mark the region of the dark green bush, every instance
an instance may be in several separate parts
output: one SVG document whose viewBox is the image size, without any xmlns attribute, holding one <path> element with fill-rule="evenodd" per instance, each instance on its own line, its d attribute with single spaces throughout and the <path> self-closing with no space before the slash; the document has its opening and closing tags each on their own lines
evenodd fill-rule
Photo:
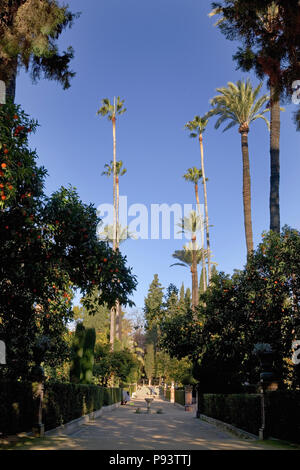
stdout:
<svg viewBox="0 0 300 470">
<path fill-rule="evenodd" d="M 271 418 L 269 423 L 270 427 L 270 435 L 275 438 L 291 441 L 296 443 L 300 443 L 300 392 L 294 391 L 279 391 L 275 392 L 272 392 L 268 394 L 270 416 Z"/>
<path fill-rule="evenodd" d="M 219 394 L 205 394 L 201 396 L 201 412 L 206 415 L 230 424 L 254 434 L 258 436 L 261 425 L 261 400 L 260 395 L 256 394 L 231 395 Z M 266 400 L 268 412 L 267 415 L 267 424 L 269 427 L 269 436 L 297 443 L 300 443 L 300 392 L 289 391 L 268 392 Z"/>
<path fill-rule="evenodd" d="M 18 382 L 14 383 L 10 382 L 0 382 L 0 433 L 13 434 L 21 432 L 26 430 L 30 430 L 30 425 L 28 428 L 28 423 L 31 423 L 32 417 L 34 413 L 32 395 L 32 383 L 24 383 Z"/>
<path fill-rule="evenodd" d="M 99 409 L 103 406 L 110 405 L 121 401 L 122 397 L 122 390 L 115 388 L 107 389 L 93 385 L 89 385 L 65 383 L 46 383 L 45 386 L 43 406 L 43 420 L 46 430 L 52 429 L 82 416 L 91 412 Z M 0 382 L 0 433 L 6 434 L 13 434 L 31 431 L 33 425 L 34 415 L 34 410 L 32 394 L 32 384 L 19 382 Z"/>
<path fill-rule="evenodd" d="M 202 398 L 202 413 L 208 416 L 222 421 L 254 434 L 258 436 L 259 429 L 261 425 L 261 408 L 260 395 L 254 394 L 249 395 L 243 394 L 235 394 L 231 395 L 219 394 L 204 394 Z"/>
<path fill-rule="evenodd" d="M 118 388 L 105 388 L 104 391 L 103 406 L 107 406 L 122 401 L 122 389 Z"/>
<path fill-rule="evenodd" d="M 175 390 L 175 402 L 179 404 L 184 406 L 185 404 L 185 391 L 183 390 Z"/>
</svg>

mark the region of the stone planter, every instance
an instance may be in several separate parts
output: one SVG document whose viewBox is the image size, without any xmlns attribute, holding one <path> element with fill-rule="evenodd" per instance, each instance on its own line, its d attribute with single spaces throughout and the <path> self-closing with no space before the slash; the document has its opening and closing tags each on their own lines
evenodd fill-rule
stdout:
<svg viewBox="0 0 300 470">
<path fill-rule="evenodd" d="M 192 410 L 193 412 L 193 401 L 192 397 L 193 387 L 192 385 L 186 385 L 185 388 L 185 411 L 191 412 Z"/>
</svg>

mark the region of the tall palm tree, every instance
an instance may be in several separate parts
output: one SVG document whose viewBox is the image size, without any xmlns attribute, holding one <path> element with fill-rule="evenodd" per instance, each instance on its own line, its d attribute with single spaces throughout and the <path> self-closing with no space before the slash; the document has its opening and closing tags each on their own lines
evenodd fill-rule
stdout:
<svg viewBox="0 0 300 470">
<path fill-rule="evenodd" d="M 203 134 L 206 128 L 208 121 L 206 117 L 195 116 L 194 120 L 188 122 L 185 126 L 190 132 L 190 138 L 197 138 L 198 136 L 200 147 L 201 163 L 202 179 L 204 194 L 205 218 L 206 237 L 206 241 L 208 253 L 208 282 L 210 281 L 211 275 L 211 265 L 210 248 L 209 225 L 208 211 L 207 192 L 205 172 L 204 158 L 203 143 Z"/>
<path fill-rule="evenodd" d="M 202 266 L 203 272 L 206 272 L 205 267 L 204 244 L 204 235 L 203 222 L 201 210 L 200 206 L 198 186 L 198 181 L 202 178 L 203 174 L 201 169 L 197 169 L 196 167 L 192 167 L 194 168 L 189 168 L 185 174 L 183 176 L 186 181 L 191 182 L 194 184 L 196 200 L 197 204 L 199 220 L 200 220 L 201 239 L 202 249 Z M 206 290 L 207 282 L 206 283 L 206 278 L 207 277 L 203 278 L 204 284 L 204 291 Z"/>
<path fill-rule="evenodd" d="M 181 233 L 189 233 L 191 237 L 191 248 L 192 262 L 191 266 L 192 278 L 192 305 L 194 309 L 198 304 L 198 289 L 197 254 L 198 247 L 197 244 L 197 233 L 201 225 L 201 219 L 195 211 L 191 211 L 189 215 L 184 217 L 178 225 L 181 229 Z M 204 267 L 205 265 L 205 258 L 204 260 Z M 201 252 L 202 261 L 203 257 Z"/>
<path fill-rule="evenodd" d="M 254 90 L 249 80 L 245 81 L 239 81 L 235 84 L 229 81 L 227 88 L 217 88 L 219 94 L 210 100 L 213 109 L 207 114 L 219 116 L 214 128 L 218 128 L 224 121 L 230 121 L 223 131 L 225 131 L 238 124 L 238 130 L 241 135 L 243 170 L 243 195 L 244 217 L 245 232 L 247 249 L 247 255 L 253 251 L 253 237 L 252 226 L 251 203 L 251 185 L 249 155 L 248 144 L 248 135 L 250 128 L 250 124 L 257 119 L 263 119 L 270 129 L 270 123 L 264 115 L 269 109 L 262 110 L 263 106 L 269 101 L 269 95 L 267 94 L 257 98 L 262 86 L 261 82 Z"/>
<path fill-rule="evenodd" d="M 117 180 L 116 171 L 117 167 L 116 164 L 116 119 L 118 115 L 122 115 L 127 109 L 123 107 L 124 105 L 124 100 L 120 100 L 120 97 L 114 98 L 113 105 L 108 98 L 102 99 L 101 103 L 102 105 L 97 112 L 97 114 L 103 116 L 107 116 L 112 123 L 113 133 L 113 250 L 115 251 L 117 248 L 117 218 L 116 195 L 116 178 Z M 114 350 L 115 328 L 115 319 L 116 309 L 119 313 L 118 301 L 115 306 L 111 310 L 110 335 L 111 350 Z"/>
<path fill-rule="evenodd" d="M 116 195 L 117 172 L 116 149 L 116 121 L 117 115 L 121 115 L 126 112 L 126 108 L 123 108 L 124 104 L 124 100 L 121 101 L 119 96 L 116 100 L 114 97 L 114 102 L 115 103 L 111 104 L 109 98 L 102 99 L 102 104 L 101 108 L 97 112 L 97 114 L 103 116 L 107 116 L 110 121 L 112 121 L 113 133 L 113 187 L 113 192 L 114 214 L 114 223 L 113 221 L 114 229 L 114 241 L 113 248 L 116 249 L 117 237 L 117 218 Z"/>
<path fill-rule="evenodd" d="M 278 84 L 282 78 L 281 59 L 275 60 L 270 55 L 266 47 L 272 50 L 273 46 L 278 47 L 277 43 L 280 37 L 282 22 L 280 6 L 275 1 L 266 6 L 262 5 L 256 12 L 257 22 L 258 39 L 264 48 L 258 52 L 255 60 L 252 52 L 249 48 L 249 43 L 248 38 L 245 38 L 246 50 L 246 54 L 241 53 L 242 48 L 233 58 L 238 60 L 239 67 L 248 71 L 258 65 L 262 71 L 259 75 L 265 74 L 269 78 L 270 98 L 270 197 L 269 201 L 270 213 L 270 230 L 280 233 L 280 216 L 279 193 L 280 171 L 280 111 L 284 111 L 280 106 L 280 94 L 278 88 Z M 220 18 L 215 25 L 225 29 L 224 24 L 227 20 L 224 16 L 224 10 L 222 6 L 217 6 L 208 16 L 220 15 Z M 252 55 L 251 64 L 246 57 Z M 253 31 L 249 29 L 249 35 L 253 35 Z M 297 54 L 290 54 L 290 57 L 295 56 L 296 59 Z M 260 40 L 263 36 L 264 40 Z"/>
<path fill-rule="evenodd" d="M 200 248 L 196 243 L 195 247 L 191 241 L 189 244 L 183 246 L 183 250 L 176 250 L 171 256 L 179 261 L 179 262 L 174 263 L 170 266 L 182 266 L 190 269 L 192 276 L 192 306 L 194 307 L 198 304 L 195 300 L 195 279 L 194 264 L 196 259 L 197 266 L 202 260 L 203 256 L 207 257 L 207 250 Z M 197 299 L 199 299 L 198 292 L 197 293 Z M 197 282 L 197 290 L 198 288 L 198 280 Z"/>
</svg>

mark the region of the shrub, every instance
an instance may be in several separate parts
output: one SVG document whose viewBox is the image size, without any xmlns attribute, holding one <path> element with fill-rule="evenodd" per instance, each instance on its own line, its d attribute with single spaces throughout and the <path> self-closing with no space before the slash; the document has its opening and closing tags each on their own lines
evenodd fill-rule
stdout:
<svg viewBox="0 0 300 470">
<path fill-rule="evenodd" d="M 254 434 L 258 436 L 261 425 L 261 402 L 260 395 L 256 394 L 238 394 L 234 395 L 216 394 L 205 394 L 201 396 L 201 412 L 206 415 L 227 423 Z M 271 437 L 291 441 L 296 443 L 300 443 L 300 392 L 290 391 L 278 391 L 268 393 L 266 398 L 267 402 L 267 423 L 269 427 L 269 433 Z"/>
<path fill-rule="evenodd" d="M 203 414 L 222 421 L 254 434 L 258 436 L 259 429 L 261 425 L 261 408 L 260 395 L 256 394 L 249 395 L 243 394 L 226 395 L 224 394 L 204 394 L 202 398 L 202 410 Z"/>
<path fill-rule="evenodd" d="M 175 390 L 175 402 L 179 404 L 184 406 L 185 404 L 185 391 L 183 390 Z"/>
<path fill-rule="evenodd" d="M 103 406 L 110 405 L 121 401 L 122 394 L 122 390 L 117 388 L 106 389 L 98 386 L 92 385 L 65 383 L 45 383 L 43 406 L 43 421 L 46 430 L 52 429 L 87 414 L 99 409 Z M 30 383 L 16 382 L 0 382 L 0 433 L 7 434 L 13 434 L 31 431 L 33 425 L 34 415 L 34 404 L 32 396 L 32 388 L 34 384 Z"/>
<path fill-rule="evenodd" d="M 268 393 L 270 417 L 271 418 L 269 423 L 270 427 L 270 435 L 275 438 L 291 441 L 296 443 L 300 443 L 300 392 L 294 391 L 279 391 L 275 392 Z"/>
</svg>

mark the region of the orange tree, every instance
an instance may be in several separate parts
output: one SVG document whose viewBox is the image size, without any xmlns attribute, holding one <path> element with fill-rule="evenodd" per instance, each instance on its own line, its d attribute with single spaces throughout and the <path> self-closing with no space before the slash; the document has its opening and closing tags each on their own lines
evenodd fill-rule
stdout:
<svg viewBox="0 0 300 470">
<path fill-rule="evenodd" d="M 132 304 L 129 297 L 136 287 L 136 280 L 119 251 L 113 252 L 106 242 L 99 242 L 96 235 L 96 228 L 99 222 L 94 205 L 83 204 L 74 188 L 61 188 L 50 197 L 45 196 L 43 188 L 47 171 L 37 165 L 37 153 L 29 149 L 28 134 L 36 129 L 37 123 L 29 118 L 18 106 L 10 104 L 0 107 L 0 187 L 1 193 L 0 255 L 1 259 L 0 272 L 0 338 L 5 341 L 7 349 L 7 367 L 2 368 L 2 374 L 14 377 L 27 377 L 34 358 L 35 345 L 43 342 L 45 353 L 41 359 L 54 365 L 62 360 L 65 352 L 63 337 L 68 322 L 72 317 L 71 302 L 74 288 L 80 289 L 87 302 L 92 289 L 97 287 L 99 291 L 98 302 L 112 306 L 118 298 L 123 305 Z M 87 305 L 93 314 L 93 306 Z"/>
<path fill-rule="evenodd" d="M 170 354 L 179 358 L 189 356 L 194 361 L 194 376 L 200 380 L 203 391 L 225 393 L 240 391 L 243 381 L 255 384 L 259 381 L 259 364 L 253 354 L 254 344 L 259 343 L 269 343 L 274 353 L 274 362 L 273 369 L 281 388 L 287 387 L 294 388 L 299 387 L 299 367 L 291 362 L 293 341 L 300 338 L 300 233 L 296 230 L 285 227 L 280 235 L 272 231 L 263 235 L 263 240 L 249 258 L 244 270 L 237 271 L 231 277 L 222 273 L 213 276 L 211 285 L 201 297 L 204 303 L 197 308 L 197 322 L 187 310 L 179 310 L 166 318 L 161 326 L 162 335 L 161 344 Z"/>
</svg>

